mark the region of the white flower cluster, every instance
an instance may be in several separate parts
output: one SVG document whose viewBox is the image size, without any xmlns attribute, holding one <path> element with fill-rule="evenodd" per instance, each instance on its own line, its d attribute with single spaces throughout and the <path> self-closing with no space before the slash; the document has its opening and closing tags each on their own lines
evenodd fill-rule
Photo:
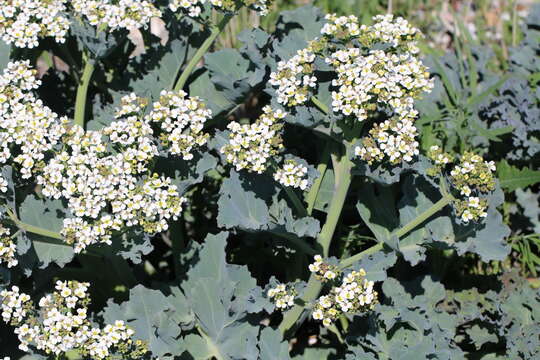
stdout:
<svg viewBox="0 0 540 360">
<path fill-rule="evenodd" d="M 306 190 L 309 185 L 309 180 L 306 178 L 308 170 L 307 167 L 299 163 L 293 159 L 287 159 L 284 163 L 281 168 L 277 170 L 274 174 L 274 179 L 278 182 L 284 186 L 288 187 L 299 188 L 302 190 Z"/>
<path fill-rule="evenodd" d="M 306 49 L 299 50 L 295 56 L 287 61 L 281 61 L 276 72 L 272 73 L 270 83 L 277 88 L 278 102 L 286 106 L 293 106 L 305 103 L 310 97 L 310 93 L 316 86 L 317 80 L 313 75 L 315 71 L 315 60 L 317 56 L 323 56 L 326 63 L 333 68 L 337 76 L 332 82 L 332 111 L 360 122 L 374 114 L 378 114 L 381 107 L 391 109 L 394 114 L 391 118 L 376 126 L 370 134 L 356 150 L 356 154 L 370 163 L 388 158 L 393 165 L 403 161 L 409 162 L 418 153 L 417 130 L 413 124 L 418 114 L 414 109 L 414 101 L 423 91 L 431 91 L 433 85 L 426 68 L 418 57 L 417 39 L 420 35 L 419 31 L 402 18 L 395 18 L 391 15 L 375 16 L 373 26 L 359 25 L 357 16 L 338 16 L 331 14 L 326 16 L 327 22 L 321 30 L 322 38 L 311 41 Z"/>
<path fill-rule="evenodd" d="M 34 172 L 43 166 L 43 161 L 47 152 L 53 149 L 64 133 L 63 122 L 68 122 L 67 118 L 58 119 L 57 115 L 40 100 L 35 97 L 32 91 L 40 85 L 40 81 L 35 78 L 36 71 L 31 69 L 28 61 L 18 61 L 9 63 L 0 78 L 0 165 L 6 163 L 11 160 L 21 167 L 20 171 L 23 179 L 30 178 Z M 18 155 L 11 159 L 12 152 Z"/>
<path fill-rule="evenodd" d="M 28 294 L 20 293 L 18 287 L 13 286 L 11 291 L 4 290 L 0 295 L 2 299 L 3 320 L 16 327 L 15 331 L 20 342 L 19 348 L 23 351 L 29 351 L 29 346 L 33 345 L 39 350 L 57 355 L 63 354 L 71 350 L 75 350 L 94 359 L 104 359 L 117 351 L 125 355 L 135 355 L 145 353 L 146 349 L 142 342 L 134 342 L 130 339 L 134 334 L 133 330 L 126 326 L 123 321 L 117 321 L 111 325 L 107 325 L 103 328 L 93 327 L 87 317 L 87 310 L 90 300 L 87 292 L 89 284 L 72 281 L 57 281 L 54 293 L 41 298 L 38 304 L 40 308 L 35 308 Z"/>
<path fill-rule="evenodd" d="M 454 166 L 450 173 L 452 183 L 464 198 L 455 201 L 456 212 L 461 218 L 463 222 L 476 221 L 487 216 L 487 212 L 488 202 L 486 198 L 481 198 L 477 195 L 488 193 L 495 189 L 495 175 L 496 168 L 493 161 L 486 161 L 480 156 L 470 152 L 465 152 L 461 157 L 460 164 Z"/>
<path fill-rule="evenodd" d="M 56 42 L 64 43 L 67 32 L 69 28 L 69 20 L 63 15 L 66 9 L 65 0 L 18 0 L 14 1 L 2 1 L 0 4 L 0 38 L 7 43 L 22 48 L 30 48 L 37 47 L 39 43 L 39 39 L 45 37 L 54 37 Z"/>
<path fill-rule="evenodd" d="M 17 286 L 13 286 L 11 290 L 12 291 L 4 290 L 0 292 L 2 316 L 3 321 L 7 323 L 12 325 L 20 323 L 27 315 L 29 311 L 32 307 L 32 304 L 30 296 L 21 292 Z"/>
<path fill-rule="evenodd" d="M 313 319 L 317 320 L 321 320 L 324 326 L 330 326 L 342 313 L 358 313 L 372 310 L 377 302 L 377 292 L 373 290 L 374 282 L 366 279 L 366 273 L 362 268 L 358 271 L 353 271 L 344 277 L 340 286 L 332 288 L 330 294 L 320 297 L 315 305 L 312 315 Z"/>
<path fill-rule="evenodd" d="M 366 120 L 371 111 L 376 109 L 376 104 L 387 104 L 402 118 L 411 118 L 413 114 L 414 97 L 423 91 L 430 91 L 433 86 L 425 67 L 419 59 L 409 53 L 396 53 L 380 50 L 372 50 L 365 56 L 359 48 L 351 48 L 346 50 L 338 50 L 325 60 L 333 66 L 338 76 L 331 84 L 339 89 L 332 92 L 332 103 L 333 111 L 348 116 L 353 114 L 358 121 Z"/>
<path fill-rule="evenodd" d="M 290 107 L 303 104 L 309 100 L 309 96 L 310 90 L 315 88 L 317 84 L 317 78 L 313 76 L 314 68 L 313 63 L 315 60 L 315 53 L 308 48 L 299 50 L 298 49 L 297 54 L 287 61 L 280 61 L 277 65 L 277 71 L 271 73 L 269 81 L 271 85 L 278 87 L 276 91 L 279 103 Z"/>
<path fill-rule="evenodd" d="M 193 17 L 199 17 L 205 4 L 210 3 L 215 8 L 224 11 L 232 12 L 237 11 L 238 1 L 228 0 L 171 0 L 169 3 L 169 8 L 174 12 L 181 10 L 188 13 L 188 16 Z M 257 11 L 263 16 L 268 14 L 268 0 L 243 0 L 240 5 L 248 6 Z"/>
<path fill-rule="evenodd" d="M 277 309 L 281 310 L 285 310 L 293 306 L 295 297 L 294 290 L 288 290 L 286 284 L 278 284 L 277 286 L 268 290 L 267 296 L 273 300 Z"/>
<path fill-rule="evenodd" d="M 18 264 L 18 260 L 15 257 L 16 250 L 16 246 L 12 238 L 10 229 L 0 225 L 0 264 L 6 263 L 8 268 L 14 267 Z"/>
<path fill-rule="evenodd" d="M 48 162 L 37 180 L 43 187 L 43 195 L 57 199 L 65 198 L 75 218 L 65 218 L 62 233 L 68 243 L 75 243 L 75 251 L 79 252 L 94 243 L 105 243 L 110 244 L 113 231 L 120 231 L 125 227 L 140 226 L 148 233 L 160 232 L 168 228 L 167 220 L 177 218 L 181 211 L 181 206 L 185 199 L 179 196 L 176 186 L 171 183 L 171 179 L 155 176 L 147 177 L 150 162 L 157 153 L 157 147 L 153 141 L 153 132 L 149 124 L 139 119 L 140 114 L 146 102 L 132 94 L 122 98 L 122 107 L 117 111 L 116 118 L 120 119 L 102 130 L 85 132 L 77 125 L 68 130 L 63 140 L 64 149 Z M 113 147 L 113 152 L 107 147 Z"/>
<path fill-rule="evenodd" d="M 269 159 L 280 152 L 283 148 L 282 139 L 280 134 L 283 124 L 279 121 L 287 115 L 283 111 L 279 110 L 274 111 L 270 106 L 264 106 L 262 115 L 255 123 L 242 125 L 237 122 L 231 122 L 227 127 L 231 131 L 228 144 L 224 145 L 221 149 L 221 153 L 225 154 L 227 162 L 233 164 L 237 170 L 246 169 L 260 174 L 267 169 Z"/>
<path fill-rule="evenodd" d="M 371 164 L 376 161 L 381 161 L 386 158 L 392 164 L 396 164 L 402 161 L 411 162 L 413 157 L 419 155 L 419 144 L 416 140 L 418 133 L 417 129 L 414 125 L 413 118 L 401 118 L 395 117 L 378 124 L 375 124 L 369 132 L 369 136 L 362 139 L 362 146 L 355 147 L 355 154 L 368 163 Z"/>
<path fill-rule="evenodd" d="M 363 34 L 370 37 L 375 42 L 389 43 L 396 48 L 401 46 L 405 47 L 407 51 L 413 54 L 417 54 L 419 51 L 416 41 L 417 37 L 421 35 L 419 29 L 412 27 L 405 19 L 400 17 L 396 18 L 391 14 L 387 14 L 385 15 L 378 15 L 373 18 L 374 24 L 369 27 L 363 27 L 362 30 Z"/>
<path fill-rule="evenodd" d="M 86 18 L 91 25 L 110 31 L 121 29 L 125 29 L 147 27 L 152 17 L 161 17 L 161 13 L 155 5 L 151 1 L 119 0 L 74 0 L 70 2 L 74 12 Z"/>
<path fill-rule="evenodd" d="M 359 36 L 361 28 L 363 30 L 367 29 L 365 25 L 359 26 L 358 18 L 354 15 L 346 16 L 341 16 L 339 17 L 335 14 L 326 14 L 325 19 L 329 21 L 325 24 L 321 30 L 321 34 L 326 37 L 336 39 L 345 40 L 349 38 Z"/>
<path fill-rule="evenodd" d="M 159 123 L 162 131 L 164 132 L 160 137 L 163 146 L 168 148 L 171 153 L 175 155 L 182 155 L 184 160 L 189 160 L 193 158 L 192 150 L 194 146 L 201 146 L 206 144 L 209 134 L 203 133 L 203 128 L 206 121 L 211 118 L 212 112 L 202 103 L 198 97 L 188 97 L 184 91 L 181 90 L 177 92 L 163 91 L 158 102 L 154 102 L 152 111 L 149 116 L 151 121 Z"/>
<path fill-rule="evenodd" d="M 321 255 L 314 255 L 314 262 L 309 265 L 310 272 L 314 273 L 318 280 L 323 281 L 333 280 L 340 274 L 340 270 L 336 266 L 325 263 Z"/>
</svg>

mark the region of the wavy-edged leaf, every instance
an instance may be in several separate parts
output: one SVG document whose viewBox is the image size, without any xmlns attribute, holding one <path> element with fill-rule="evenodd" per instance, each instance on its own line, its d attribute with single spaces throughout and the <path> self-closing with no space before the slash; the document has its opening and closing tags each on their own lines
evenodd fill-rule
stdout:
<svg viewBox="0 0 540 360">
<path fill-rule="evenodd" d="M 134 338 L 143 340 L 147 342 L 150 350 L 154 356 L 158 356 L 162 358 L 173 358 L 167 356 L 173 356 L 181 354 L 184 350 L 183 342 L 178 340 L 181 333 L 181 329 L 178 322 L 179 316 L 183 318 L 185 313 L 177 314 L 177 312 L 184 312 L 187 307 L 178 307 L 179 297 L 174 298 L 166 297 L 161 291 L 149 289 L 141 285 L 137 285 L 136 287 L 130 290 L 129 300 L 120 304 L 116 304 L 110 299 L 102 313 L 103 318 L 106 323 L 114 323 L 115 320 L 124 320 L 135 332 Z"/>
<path fill-rule="evenodd" d="M 500 182 L 500 186 L 504 189 L 508 191 L 514 191 L 519 188 L 525 188 L 536 183 L 540 182 L 540 171 L 536 171 L 528 168 L 524 168 L 520 169 L 516 167 L 509 164 L 506 160 L 501 160 L 497 165 L 497 175 Z"/>
</svg>

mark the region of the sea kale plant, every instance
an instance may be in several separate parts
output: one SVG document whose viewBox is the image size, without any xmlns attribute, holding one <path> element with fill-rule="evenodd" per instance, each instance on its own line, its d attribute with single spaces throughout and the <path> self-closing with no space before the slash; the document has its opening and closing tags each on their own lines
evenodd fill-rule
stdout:
<svg viewBox="0 0 540 360">
<path fill-rule="evenodd" d="M 510 254 L 509 229 L 500 212 L 504 202 L 496 164 L 479 145 L 456 147 L 429 127 L 428 113 L 417 109 L 440 104 L 440 78 L 434 75 L 420 50 L 421 32 L 401 16 L 377 15 L 364 25 L 353 15 L 324 14 L 309 6 L 281 13 L 271 34 L 259 28 L 245 29 L 238 37 L 242 47 L 215 50 L 214 41 L 243 7 L 265 17 L 272 5 L 268 0 L 175 0 L 153 1 L 109 0 L 0 0 L 0 304 L 1 308 L 0 355 L 8 359 L 283 359 L 454 359 L 469 358 L 532 359 L 540 357 L 540 295 L 513 272 L 471 279 L 466 262 L 501 262 Z M 497 119 L 492 128 L 503 127 L 513 106 L 503 96 L 483 112 Z M 515 145 L 526 146 L 525 135 L 518 134 Z M 505 88 L 518 88 L 523 83 L 507 83 Z M 511 160 L 525 151 L 515 148 Z"/>
</svg>

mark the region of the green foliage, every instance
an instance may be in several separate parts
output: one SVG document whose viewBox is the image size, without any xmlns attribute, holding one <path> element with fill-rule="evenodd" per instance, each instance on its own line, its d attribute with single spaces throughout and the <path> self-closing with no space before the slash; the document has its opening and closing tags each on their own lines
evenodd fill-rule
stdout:
<svg viewBox="0 0 540 360">
<path fill-rule="evenodd" d="M 12 59 L 29 59 L 34 67 L 43 50 L 69 64 L 69 72 L 53 66 L 43 78 L 43 101 L 59 115 L 79 114 L 84 129 L 105 138 L 99 131 L 119 120 L 115 115 L 123 96 L 132 92 L 151 104 L 127 115 L 134 122 L 125 134 L 106 144 L 103 153 L 124 154 L 128 165 L 158 149 L 134 183 L 118 185 L 130 190 L 154 178 L 170 180 L 171 188 L 156 190 L 145 186 L 133 199 L 156 194 L 157 201 L 141 204 L 141 199 L 128 203 L 143 215 L 111 230 L 110 244 L 93 244 L 77 252 L 62 234 L 65 219 L 82 218 L 90 224 L 124 206 L 113 199 L 94 216 L 76 214 L 65 193 L 50 197 L 39 180 L 48 164 L 69 146 L 88 150 L 91 140 L 77 142 L 66 134 L 35 159 L 35 177 L 23 178 L 23 161 L 10 159 L 22 154 L 26 139 L 9 142 L 9 159 L 1 163 L 0 221 L 9 233 L 0 233 L 0 257 L 12 241 L 16 246 L 17 267 L 0 262 L 0 290 L 17 286 L 37 304 L 58 279 L 88 281 L 93 301 L 88 315 L 97 328 L 122 320 L 147 347 L 146 359 L 288 360 L 315 359 L 539 359 L 540 295 L 524 278 L 537 277 L 540 270 L 539 135 L 540 97 L 538 22 L 540 7 L 533 8 L 523 27 L 523 40 L 511 49 L 506 71 L 494 67 L 494 54 L 488 46 L 457 37 L 447 54 L 430 53 L 427 60 L 436 88 L 416 103 L 419 151 L 410 162 L 365 162 L 355 154 L 372 128 L 396 114 L 373 100 L 373 113 L 359 125 L 353 117 L 333 112 L 335 69 L 320 56 L 315 61 L 317 84 L 301 106 L 287 107 L 277 101 L 276 88 L 270 84 L 270 74 L 321 34 L 327 11 L 355 10 L 366 25 L 375 12 L 386 11 L 387 2 L 353 0 L 341 2 L 319 1 L 325 11 L 310 5 L 280 12 L 274 26 L 245 28 L 238 37 L 238 48 L 212 48 L 214 42 L 234 13 L 212 10 L 208 2 L 200 19 L 167 10 L 166 2 L 156 2 L 163 14 L 165 36 L 158 39 L 155 24 L 145 28 L 109 32 L 74 17 L 65 46 L 47 38 L 35 49 L 20 49 L 0 42 L 0 70 Z M 192 158 L 173 155 L 157 135 L 159 121 L 147 121 L 149 146 L 138 152 L 124 152 L 162 92 L 181 88 L 213 112 L 199 130 L 208 136 L 208 143 L 193 145 Z M 454 156 L 470 150 L 497 164 L 497 180 L 494 191 L 484 193 L 488 206 L 485 218 L 468 222 L 456 209 L 456 202 L 464 198 L 452 181 L 449 164 L 435 164 L 424 155 L 434 145 Z M 221 148 L 230 141 L 229 123 L 252 124 L 266 105 L 287 112 L 277 134 L 277 151 L 261 174 L 233 168 Z M 317 320 L 315 304 L 350 272 L 363 269 L 380 302 L 362 313 L 344 312 L 327 327 Z M 68 352 L 54 357 L 33 346 L 24 355 L 11 325 L 1 323 L 0 348 L 13 359 L 94 359 L 98 356 Z M 308 186 L 292 187 L 274 177 L 278 167 L 292 158 L 303 170 Z M 117 168 L 88 167 L 91 181 L 77 184 L 72 191 L 113 192 L 93 187 L 99 174 L 114 179 L 124 172 L 137 172 L 134 167 Z M 142 224 L 156 208 L 159 214 L 180 203 L 183 211 L 165 219 L 158 233 L 146 233 Z M 318 254 L 338 277 L 322 283 L 308 266 Z M 284 284 L 295 300 L 280 308 L 268 290 Z M 349 45 L 365 50 L 387 50 L 391 45 L 354 38 Z M 190 121 L 191 103 L 171 116 L 171 127 Z M 132 56 L 135 32 L 140 32 L 142 53 Z M 87 63 L 96 66 L 89 79 L 80 80 Z M 398 2 L 397 13 L 412 11 L 411 2 Z M 184 128 L 174 135 L 190 143 Z M 90 209 L 102 204 L 84 204 Z M 0 136 L 8 134 L 0 125 Z"/>
</svg>

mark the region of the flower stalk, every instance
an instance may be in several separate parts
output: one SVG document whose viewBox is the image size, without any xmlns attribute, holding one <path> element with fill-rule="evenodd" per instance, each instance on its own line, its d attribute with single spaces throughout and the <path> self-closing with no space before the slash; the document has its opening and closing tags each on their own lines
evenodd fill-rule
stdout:
<svg viewBox="0 0 540 360">
<path fill-rule="evenodd" d="M 85 117 L 88 89 L 95 67 L 95 63 L 93 59 L 90 59 L 88 55 L 84 51 L 83 56 L 84 69 L 77 89 L 75 109 L 74 123 L 84 128 L 85 124 Z"/>
<path fill-rule="evenodd" d="M 395 232 L 393 236 L 401 238 L 420 225 L 452 202 L 454 198 L 451 194 L 447 193 L 443 197 L 424 212 Z M 363 258 L 379 251 L 383 249 L 384 243 L 381 242 L 359 253 L 341 261 L 339 267 L 340 269 L 344 269 L 352 265 Z"/>
<path fill-rule="evenodd" d="M 218 25 L 213 27 L 209 36 L 202 44 L 188 63 L 183 71 L 180 76 L 173 89 L 176 91 L 183 89 L 189 77 L 192 73 L 194 69 L 199 62 L 206 53 L 223 30 L 230 21 L 234 15 L 226 14 L 221 20 Z"/>
<path fill-rule="evenodd" d="M 352 179 L 351 169 L 352 165 L 347 152 L 339 157 L 335 154 L 332 154 L 332 159 L 334 163 L 335 179 L 335 191 L 328 212 L 327 219 L 317 239 L 317 243 L 321 247 L 324 257 L 328 256 L 331 242 L 341 214 Z M 290 311 L 284 314 L 284 317 L 279 327 L 279 329 L 283 334 L 294 326 L 304 310 L 305 306 L 296 304 Z M 309 279 L 302 300 L 303 304 L 308 304 L 317 298 L 322 288 L 321 282 L 312 274 Z"/>
</svg>

